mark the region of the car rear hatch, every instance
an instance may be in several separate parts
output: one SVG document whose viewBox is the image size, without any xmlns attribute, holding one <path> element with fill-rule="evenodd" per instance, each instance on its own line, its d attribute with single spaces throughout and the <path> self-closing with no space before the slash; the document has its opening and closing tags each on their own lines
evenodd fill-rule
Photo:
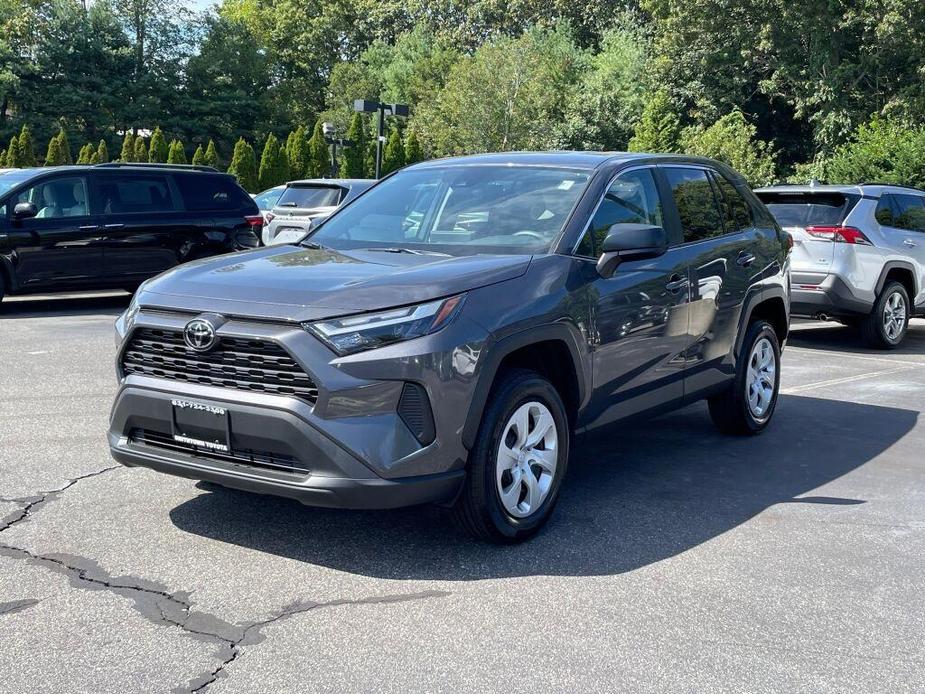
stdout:
<svg viewBox="0 0 925 694">
<path fill-rule="evenodd" d="M 808 190 L 799 191 L 780 191 L 766 190 L 755 192 L 784 230 L 793 238 L 794 244 L 791 256 L 791 268 L 804 276 L 807 282 L 819 284 L 828 273 L 834 260 L 836 244 L 831 230 L 841 226 L 850 212 L 861 197 L 858 193 L 827 190 Z"/>
</svg>

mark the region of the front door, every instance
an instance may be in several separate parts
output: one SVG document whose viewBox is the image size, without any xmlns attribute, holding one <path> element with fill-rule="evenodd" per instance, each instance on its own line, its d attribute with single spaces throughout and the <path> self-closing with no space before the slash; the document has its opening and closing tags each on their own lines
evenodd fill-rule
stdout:
<svg viewBox="0 0 925 694">
<path fill-rule="evenodd" d="M 680 400 L 683 396 L 684 353 L 689 345 L 688 328 L 689 281 L 687 259 L 673 247 L 657 259 L 621 263 L 612 277 L 604 279 L 595 274 L 591 284 L 591 340 L 593 347 L 593 395 L 584 415 L 583 425 L 596 426 L 657 406 Z M 599 257 L 602 243 L 611 225 L 621 223 L 645 223 L 665 227 L 670 231 L 653 167 L 644 167 L 623 171 L 610 185 L 576 251 L 577 255 L 592 258 Z M 594 266 L 589 264 L 588 273 L 595 273 Z M 674 247 L 680 239 L 674 238 Z"/>
<path fill-rule="evenodd" d="M 86 175 L 68 175 L 43 180 L 15 196 L 7 205 L 8 243 L 14 252 L 12 267 L 19 288 L 25 290 L 90 285 L 100 280 L 102 262 L 102 239 L 97 216 L 92 214 L 88 204 L 88 188 Z M 12 219 L 13 208 L 19 202 L 31 202 L 37 209 L 37 216 L 26 219 Z"/>
</svg>

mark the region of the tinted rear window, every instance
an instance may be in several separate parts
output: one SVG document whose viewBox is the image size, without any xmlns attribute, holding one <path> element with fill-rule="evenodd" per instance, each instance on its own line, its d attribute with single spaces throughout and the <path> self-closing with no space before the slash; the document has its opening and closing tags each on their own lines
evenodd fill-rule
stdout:
<svg viewBox="0 0 925 694">
<path fill-rule="evenodd" d="M 250 197 L 231 177 L 220 175 L 211 175 L 202 173 L 174 174 L 186 208 L 191 211 L 257 210 L 257 206 Z"/>
<path fill-rule="evenodd" d="M 290 186 L 285 190 L 277 203 L 277 207 L 309 208 L 333 206 L 337 205 L 340 199 L 342 189 L 326 186 Z"/>
<path fill-rule="evenodd" d="M 839 193 L 770 193 L 764 192 L 757 195 L 782 227 L 803 227 L 818 225 L 837 225 L 842 223 L 858 199 L 857 196 Z"/>
</svg>

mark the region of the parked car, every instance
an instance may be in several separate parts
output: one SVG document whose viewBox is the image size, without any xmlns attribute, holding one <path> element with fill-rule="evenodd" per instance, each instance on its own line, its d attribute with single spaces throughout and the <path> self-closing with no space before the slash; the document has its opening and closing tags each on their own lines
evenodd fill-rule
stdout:
<svg viewBox="0 0 925 694">
<path fill-rule="evenodd" d="M 332 214 L 334 210 L 358 196 L 374 184 L 375 180 L 365 179 L 307 179 L 288 183 L 284 191 L 272 210 L 267 216 L 267 224 L 263 232 L 263 245 L 272 245 L 299 242 L 318 223 Z"/>
<path fill-rule="evenodd" d="M 252 196 L 260 211 L 264 218 L 264 224 L 267 224 L 269 220 L 267 218 L 273 208 L 286 188 L 285 184 L 273 187 L 253 195 Z"/>
<path fill-rule="evenodd" d="M 794 239 L 792 263 L 793 313 L 800 316 L 836 320 L 860 327 L 863 337 L 873 348 L 892 349 L 899 345 L 906 334 L 911 316 L 925 314 L 925 191 L 893 185 L 864 184 L 860 185 L 793 185 L 768 187 L 755 191 L 780 224 Z"/>
<path fill-rule="evenodd" d="M 141 164 L 108 164 L 96 165 L 18 169 L 0 174 L 0 295 L 115 287 L 133 290 L 142 281 L 185 261 L 258 246 L 262 220 L 255 203 L 232 177 L 206 167 Z"/>
<path fill-rule="evenodd" d="M 119 389 L 111 415 L 109 442 L 115 460 L 230 487 L 295 498 L 309 505 L 377 509 L 432 502 L 449 503 L 460 523 L 476 537 L 499 542 L 523 541 L 545 524 L 559 496 L 573 435 L 635 415 L 657 413 L 707 397 L 713 421 L 727 434 L 756 434 L 769 426 L 778 400 L 781 350 L 788 333 L 788 239 L 738 174 L 712 160 L 668 155 L 579 153 L 504 153 L 416 163 L 385 179 L 331 217 L 300 245 L 265 248 L 176 269 L 144 284 L 117 325 Z"/>
</svg>

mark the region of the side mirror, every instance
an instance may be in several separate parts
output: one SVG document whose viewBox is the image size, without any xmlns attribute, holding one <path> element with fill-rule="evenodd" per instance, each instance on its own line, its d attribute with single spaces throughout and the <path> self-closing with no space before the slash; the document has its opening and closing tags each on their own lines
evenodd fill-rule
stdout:
<svg viewBox="0 0 925 694">
<path fill-rule="evenodd" d="M 13 210 L 13 219 L 21 219 L 34 218 L 38 212 L 36 205 L 31 202 L 21 202 L 16 204 Z"/>
<path fill-rule="evenodd" d="M 611 226 L 603 243 L 602 252 L 597 264 L 597 269 L 600 275 L 605 278 L 611 277 L 619 264 L 624 261 L 651 259 L 663 255 L 668 247 L 668 236 L 663 227 L 644 224 L 620 223 Z"/>
</svg>

